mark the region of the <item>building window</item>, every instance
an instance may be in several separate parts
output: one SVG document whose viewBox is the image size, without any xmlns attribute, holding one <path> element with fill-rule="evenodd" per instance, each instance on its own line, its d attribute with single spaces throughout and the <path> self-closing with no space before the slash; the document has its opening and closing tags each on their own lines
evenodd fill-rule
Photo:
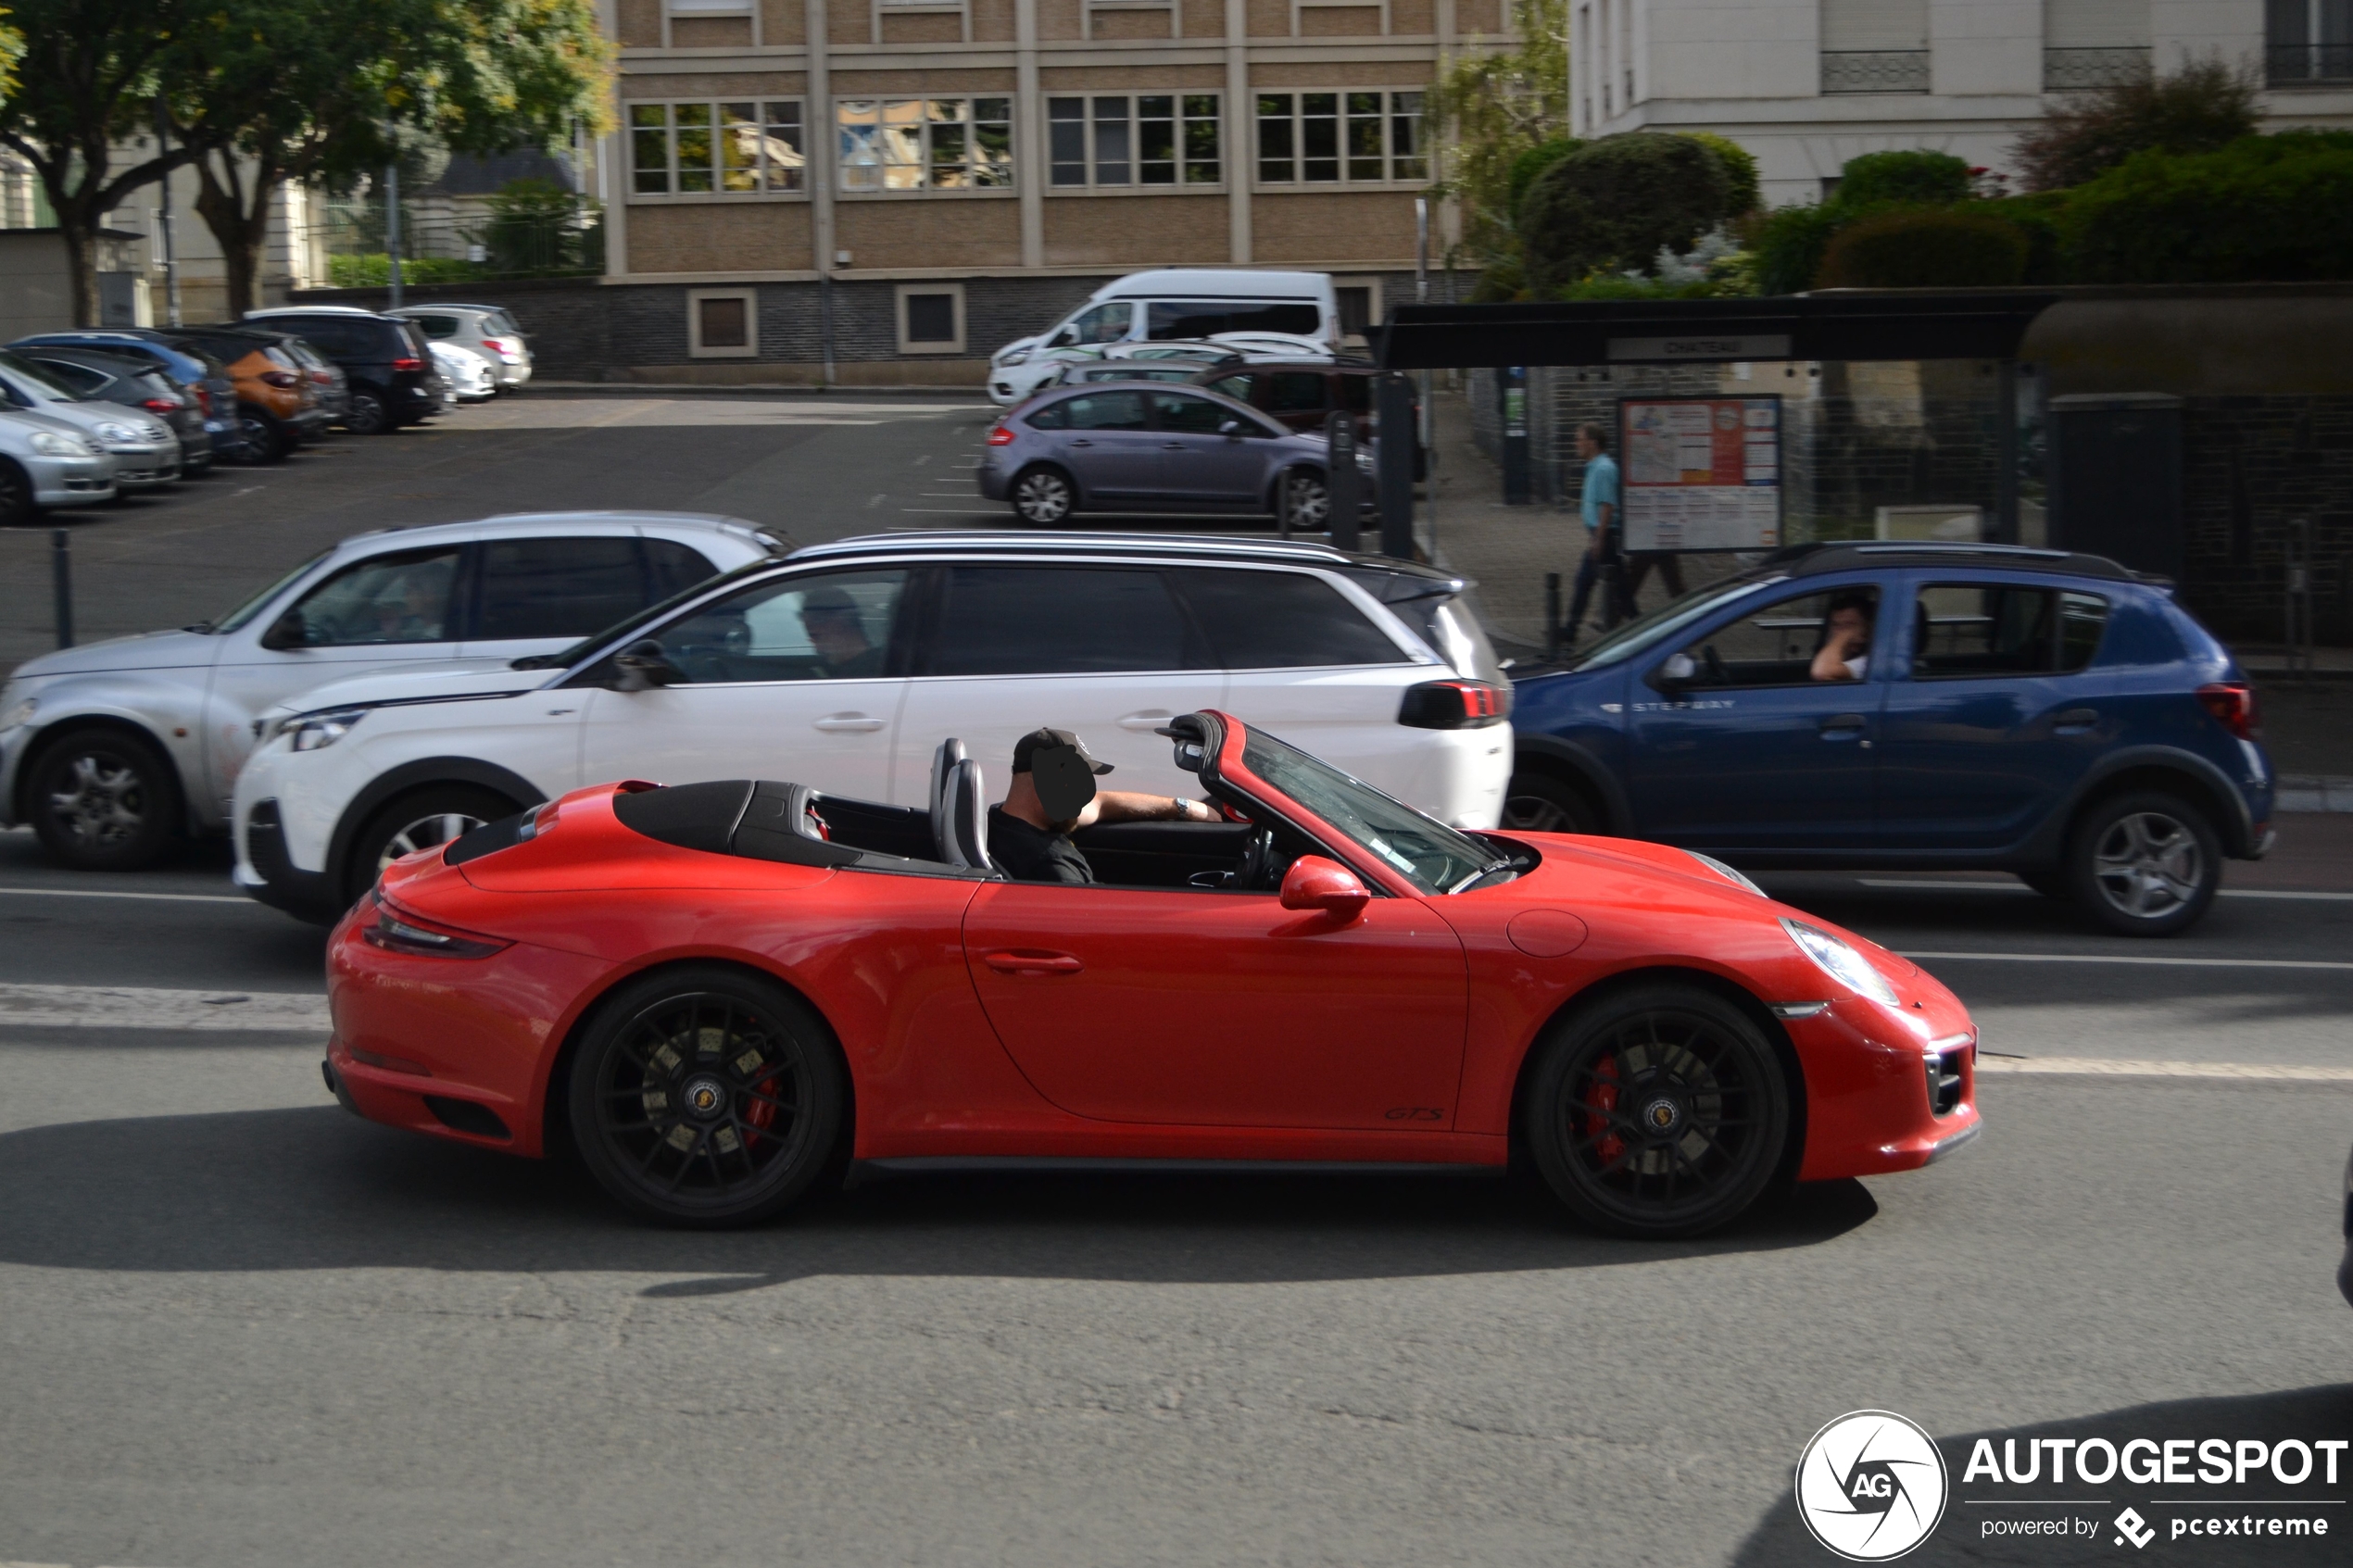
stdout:
<svg viewBox="0 0 2353 1568">
<path fill-rule="evenodd" d="M 2323 83 L 2341 84 L 2353 80 L 2353 0 L 2267 0 L 2266 77 L 2268 86 L 2287 87 Z"/>
<path fill-rule="evenodd" d="M 1136 185 L 1214 184 L 1222 179 L 1219 102 L 1217 94 L 1139 95 L 1050 96 L 1048 113 L 1051 185 L 1058 187 L 1117 187 Z"/>
<path fill-rule="evenodd" d="M 1427 180 L 1428 161 L 1422 140 L 1422 92 L 1351 91 L 1257 94 L 1258 179 L 1261 183 L 1365 182 Z"/>
<path fill-rule="evenodd" d="M 2045 0 L 2044 87 L 2050 92 L 2103 89 L 2145 80 L 2150 73 L 2150 0 Z"/>
<path fill-rule="evenodd" d="M 1931 89 L 1929 0 L 1820 0 L 1820 92 L 1826 94 L 1861 93 L 1929 93 Z"/>
<path fill-rule="evenodd" d="M 965 349 L 963 284 L 954 282 L 903 284 L 898 286 L 898 352 L 903 355 L 962 355 Z"/>
<path fill-rule="evenodd" d="M 633 104 L 629 107 L 633 168 L 633 192 L 639 194 L 762 194 L 799 192 L 804 188 L 805 166 L 802 107 L 799 100 Z"/>
<path fill-rule="evenodd" d="M 841 187 L 844 191 L 1009 189 L 1014 184 L 1010 97 L 842 100 L 837 106 Z"/>
<path fill-rule="evenodd" d="M 748 289 L 695 289 L 687 292 L 689 353 L 691 358 L 753 358 L 758 352 L 757 292 Z"/>
</svg>

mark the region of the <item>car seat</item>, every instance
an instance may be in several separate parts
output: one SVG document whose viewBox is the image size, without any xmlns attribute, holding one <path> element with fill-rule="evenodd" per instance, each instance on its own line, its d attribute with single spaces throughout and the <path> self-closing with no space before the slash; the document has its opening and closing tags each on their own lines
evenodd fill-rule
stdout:
<svg viewBox="0 0 2353 1568">
<path fill-rule="evenodd" d="M 987 805 L 981 771 L 977 762 L 968 759 L 958 762 L 950 772 L 941 819 L 948 826 L 947 859 L 951 865 L 984 872 L 994 870 L 988 852 Z"/>
<path fill-rule="evenodd" d="M 945 807 L 950 776 L 955 767 L 966 759 L 965 749 L 960 739 L 950 736 L 936 749 L 931 776 L 928 808 L 937 859 L 945 863 L 959 864 L 952 853 L 949 819 Z"/>
</svg>

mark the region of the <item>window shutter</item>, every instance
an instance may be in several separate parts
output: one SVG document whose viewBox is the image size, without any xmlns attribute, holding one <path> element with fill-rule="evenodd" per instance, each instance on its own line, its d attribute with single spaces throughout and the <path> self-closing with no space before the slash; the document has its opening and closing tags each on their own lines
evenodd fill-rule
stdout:
<svg viewBox="0 0 2353 1568">
<path fill-rule="evenodd" d="M 2104 48 L 2147 47 L 2152 44 L 2148 0 L 2045 0 L 2046 44 L 2054 48 Z"/>
<path fill-rule="evenodd" d="M 1929 48 L 1929 0 L 1821 0 L 1821 49 L 1825 52 L 1915 51 Z"/>
</svg>

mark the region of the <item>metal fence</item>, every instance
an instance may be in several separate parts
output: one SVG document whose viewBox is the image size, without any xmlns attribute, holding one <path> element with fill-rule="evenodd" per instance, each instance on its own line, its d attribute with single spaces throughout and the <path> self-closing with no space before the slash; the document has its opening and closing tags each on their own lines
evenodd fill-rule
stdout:
<svg viewBox="0 0 2353 1568">
<path fill-rule="evenodd" d="M 2353 43 L 2322 43 L 2272 45 L 2266 52 L 2266 82 L 2272 87 L 2345 83 L 2353 81 Z"/>
<path fill-rule="evenodd" d="M 600 275 L 605 266 L 601 217 L 594 211 L 510 213 L 478 211 L 451 214 L 411 210 L 405 205 L 397 235 L 404 282 L 414 284 L 508 278 Z M 385 212 L 380 204 L 330 207 L 315 232 L 329 285 L 335 287 L 381 287 L 390 281 L 391 253 Z"/>
</svg>

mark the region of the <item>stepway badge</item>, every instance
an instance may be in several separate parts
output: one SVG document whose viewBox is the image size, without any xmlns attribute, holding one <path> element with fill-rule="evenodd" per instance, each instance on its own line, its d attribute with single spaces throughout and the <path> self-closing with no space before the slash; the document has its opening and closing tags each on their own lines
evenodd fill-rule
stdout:
<svg viewBox="0 0 2353 1568">
<path fill-rule="evenodd" d="M 1822 1427 L 1806 1445 L 1795 1473 L 1795 1499 L 1800 1516 L 1814 1537 L 1831 1552 L 1853 1562 L 1878 1562 L 1900 1557 L 1928 1538 L 1943 1516 L 1948 1498 L 1948 1477 L 1941 1454 L 1926 1431 L 1903 1416 L 1881 1411 L 1861 1411 L 1843 1415 Z"/>
</svg>

